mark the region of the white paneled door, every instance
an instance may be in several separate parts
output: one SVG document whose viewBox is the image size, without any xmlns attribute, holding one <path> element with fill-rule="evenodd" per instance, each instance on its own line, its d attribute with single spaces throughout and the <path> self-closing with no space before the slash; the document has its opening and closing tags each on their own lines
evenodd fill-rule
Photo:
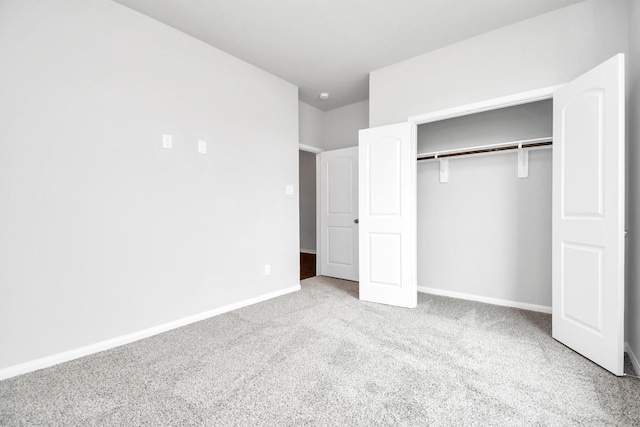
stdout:
<svg viewBox="0 0 640 427">
<path fill-rule="evenodd" d="M 625 160 L 624 125 L 624 56 L 620 54 L 559 89 L 554 95 L 553 202 L 553 235 L 552 239 L 553 265 L 553 337 L 616 375 L 623 375 L 624 339 L 624 212 L 625 208 L 624 167 Z"/>
<path fill-rule="evenodd" d="M 360 274 L 359 295 L 362 300 L 411 308 L 417 306 L 417 284 L 416 185 L 416 127 L 414 123 L 407 122 L 393 125 L 361 130 L 359 134 L 359 152 L 360 248 Z"/>
<path fill-rule="evenodd" d="M 359 275 L 358 224 L 358 146 L 344 149 L 322 152 L 320 156 L 320 177 L 321 183 L 320 194 L 320 235 L 319 244 L 320 254 L 319 259 L 320 275 L 356 281 Z"/>
</svg>

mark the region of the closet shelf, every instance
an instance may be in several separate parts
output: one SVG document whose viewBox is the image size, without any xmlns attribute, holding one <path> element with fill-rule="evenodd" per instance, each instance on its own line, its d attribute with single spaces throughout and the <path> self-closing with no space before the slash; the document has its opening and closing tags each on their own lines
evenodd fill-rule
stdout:
<svg viewBox="0 0 640 427">
<path fill-rule="evenodd" d="M 532 139 L 505 143 L 493 144 L 449 150 L 445 150 L 436 152 L 421 153 L 417 155 L 417 160 L 420 161 L 424 160 L 441 159 L 453 157 L 497 152 L 516 149 L 526 149 L 546 147 L 552 145 L 552 138 L 550 137 L 544 138 Z"/>
</svg>

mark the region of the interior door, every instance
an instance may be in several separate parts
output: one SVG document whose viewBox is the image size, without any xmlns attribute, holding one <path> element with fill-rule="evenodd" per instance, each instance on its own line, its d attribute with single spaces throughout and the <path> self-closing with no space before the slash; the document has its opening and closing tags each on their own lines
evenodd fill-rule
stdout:
<svg viewBox="0 0 640 427">
<path fill-rule="evenodd" d="M 624 56 L 620 54 L 559 89 L 554 95 L 553 202 L 552 272 L 553 286 L 553 337 L 616 375 L 623 375 L 624 339 L 624 213 L 625 209 L 624 168 L 625 157 L 624 132 Z"/>
<path fill-rule="evenodd" d="M 320 236 L 319 243 L 320 255 L 319 263 L 321 275 L 356 281 L 359 275 L 358 220 L 358 147 L 321 152 L 320 157 L 320 178 L 321 182 L 320 211 Z"/>
<path fill-rule="evenodd" d="M 412 308 L 417 305 L 416 174 L 416 126 L 412 121 L 393 125 L 361 130 L 359 134 L 359 142 L 360 188 L 359 192 L 360 208 L 360 279 L 359 294 L 361 300 Z"/>
</svg>

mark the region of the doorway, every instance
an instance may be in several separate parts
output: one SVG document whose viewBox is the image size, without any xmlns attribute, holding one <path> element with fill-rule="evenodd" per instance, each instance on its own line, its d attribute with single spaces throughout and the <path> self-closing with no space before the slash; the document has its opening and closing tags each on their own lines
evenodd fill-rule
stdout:
<svg viewBox="0 0 640 427">
<path fill-rule="evenodd" d="M 317 215 L 317 154 L 320 150 L 311 151 L 312 147 L 304 147 L 300 146 L 299 153 L 299 228 L 300 254 L 300 280 L 316 276 L 316 268 L 317 246 L 316 240 L 317 232 L 317 223 L 316 219 Z"/>
<path fill-rule="evenodd" d="M 317 235 L 318 259 L 318 271 L 320 275 L 354 281 L 358 281 L 359 275 L 359 220 L 358 216 L 359 207 L 358 174 L 359 152 L 358 146 L 322 152 L 319 156 L 319 184 L 318 212 L 319 226 Z"/>
</svg>

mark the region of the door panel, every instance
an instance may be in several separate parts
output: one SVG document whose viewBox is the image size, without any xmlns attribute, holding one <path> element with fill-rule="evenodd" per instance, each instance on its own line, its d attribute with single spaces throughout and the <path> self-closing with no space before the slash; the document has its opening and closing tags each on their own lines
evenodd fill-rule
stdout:
<svg viewBox="0 0 640 427">
<path fill-rule="evenodd" d="M 354 261 L 353 250 L 353 244 L 354 238 L 353 227 L 343 227 L 329 226 L 327 243 L 328 248 L 327 253 L 329 264 L 339 264 L 347 266 L 352 266 Z"/>
<path fill-rule="evenodd" d="M 358 217 L 358 147 L 329 151 L 320 154 L 320 223 L 319 256 L 318 262 L 321 275 L 356 281 L 359 273 L 358 268 L 359 261 L 358 252 L 358 224 L 354 222 Z"/>
<path fill-rule="evenodd" d="M 553 202 L 553 235 L 552 239 L 553 259 L 553 337 L 571 348 L 617 375 L 623 375 L 624 341 L 624 160 L 624 55 L 618 55 L 561 88 L 554 95 Z"/>
<path fill-rule="evenodd" d="M 563 200 L 563 214 L 565 218 L 575 217 L 590 218 L 602 217 L 604 181 L 603 170 L 604 136 L 603 132 L 604 90 L 590 90 L 569 101 L 563 110 L 562 127 L 565 153 L 562 157 L 562 172 L 563 192 L 565 196 Z M 573 161 L 580 158 L 579 162 Z"/>
<path fill-rule="evenodd" d="M 407 122 L 383 127 L 361 130 L 359 135 L 360 161 L 360 299 L 375 302 L 412 308 L 417 305 L 416 201 L 416 124 Z"/>
<path fill-rule="evenodd" d="M 402 141 L 397 138 L 388 138 L 386 137 L 372 142 L 368 148 L 368 167 L 369 171 L 368 178 L 370 182 L 369 189 L 369 198 L 370 206 L 369 211 L 371 215 L 400 215 L 401 179 L 401 168 L 400 163 L 401 145 Z"/>
<path fill-rule="evenodd" d="M 603 280 L 603 259 L 604 247 L 584 245 L 562 243 L 562 256 L 565 267 L 562 279 L 561 304 L 561 317 L 573 323 L 578 327 L 586 329 L 598 334 L 602 334 L 602 297 L 604 285 Z"/>
<path fill-rule="evenodd" d="M 402 284 L 401 262 L 402 256 L 402 236 L 398 233 L 394 234 L 386 233 L 369 233 L 370 261 L 370 280 L 371 284 L 376 285 L 391 286 L 400 288 Z"/>
<path fill-rule="evenodd" d="M 332 215 L 341 214 L 353 214 L 353 200 L 355 199 L 353 193 L 353 187 L 354 175 L 357 170 L 357 165 L 351 157 L 336 157 L 327 159 L 326 164 L 327 169 L 328 201 L 327 212 Z M 334 154 L 328 154 L 330 158 Z"/>
</svg>

